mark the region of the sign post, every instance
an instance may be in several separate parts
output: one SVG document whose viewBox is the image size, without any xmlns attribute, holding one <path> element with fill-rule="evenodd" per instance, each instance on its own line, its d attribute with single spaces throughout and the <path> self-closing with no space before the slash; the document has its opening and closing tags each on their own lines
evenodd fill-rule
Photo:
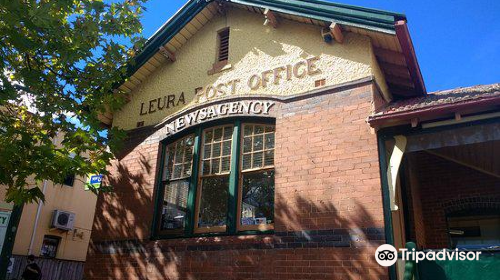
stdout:
<svg viewBox="0 0 500 280">
<path fill-rule="evenodd" d="M 11 211 L 0 211 L 0 253 L 2 252 L 5 239 L 7 231 L 10 218 L 11 214 Z"/>
<path fill-rule="evenodd" d="M 7 225 L 4 227 L 0 227 L 0 236 L 3 240 L 0 244 L 1 245 L 0 264 L 0 280 L 6 279 L 6 274 L 8 270 L 10 264 L 12 252 L 14 245 L 16 235 L 22 212 L 23 206 L 14 206 L 13 210 L 9 214 L 8 221 L 6 220 L 7 215 L 4 211 L 0 213 L 0 224 L 3 225 L 2 221 L 6 221 Z"/>
</svg>

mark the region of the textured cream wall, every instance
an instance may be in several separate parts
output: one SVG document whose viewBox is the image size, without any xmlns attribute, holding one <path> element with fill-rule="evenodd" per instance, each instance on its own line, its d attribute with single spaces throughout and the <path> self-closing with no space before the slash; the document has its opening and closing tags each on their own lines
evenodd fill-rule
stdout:
<svg viewBox="0 0 500 280">
<path fill-rule="evenodd" d="M 378 68 L 374 70 L 372 46 L 368 37 L 350 33 L 345 33 L 345 42 L 341 44 L 326 44 L 320 35 L 320 27 L 283 20 L 276 30 L 263 25 L 264 17 L 243 10 L 232 9 L 226 12 L 226 16 L 217 16 L 192 37 L 176 54 L 177 60 L 173 63 L 166 63 L 159 68 L 131 93 L 131 100 L 121 111 L 114 114 L 113 125 L 126 129 L 136 128 L 137 122 L 144 121 L 145 125 L 156 124 L 171 114 L 185 107 L 181 102 L 178 106 L 140 116 L 141 102 L 147 109 L 150 100 L 172 94 L 179 94 L 184 91 L 187 106 L 194 105 L 199 98 L 195 98 L 195 88 L 213 84 L 226 83 L 236 78 L 241 80 L 237 87 L 237 94 L 255 94 L 288 95 L 309 91 L 315 88 L 314 81 L 326 78 L 326 86 L 347 82 L 377 74 Z M 313 56 L 321 58 L 316 64 L 323 73 L 280 83 L 276 86 L 271 82 L 267 87 L 252 91 L 247 85 L 248 78 L 253 74 L 300 61 Z M 229 69 L 213 75 L 208 75 L 207 71 L 211 69 L 216 57 L 216 31 L 230 26 L 230 40 L 229 63 L 233 66 Z"/>
</svg>

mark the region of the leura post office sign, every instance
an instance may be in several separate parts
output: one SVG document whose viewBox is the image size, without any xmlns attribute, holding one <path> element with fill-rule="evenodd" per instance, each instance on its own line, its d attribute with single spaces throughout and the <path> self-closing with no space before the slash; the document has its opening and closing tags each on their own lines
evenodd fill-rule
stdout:
<svg viewBox="0 0 500 280">
<path fill-rule="evenodd" d="M 309 76 L 317 75 L 322 73 L 317 64 L 320 58 L 315 56 L 297 62 L 292 64 L 283 65 L 257 73 L 252 74 L 245 79 L 237 77 L 226 82 L 211 84 L 201 87 L 194 88 L 195 95 L 194 104 L 200 104 L 214 99 L 227 97 L 232 95 L 249 93 L 266 88 L 271 85 L 278 86 L 283 83 L 289 82 Z M 185 106 L 187 104 L 184 92 L 177 94 L 169 94 L 141 103 L 140 108 L 140 116 L 157 113 L 165 109 L 181 106 Z"/>
</svg>

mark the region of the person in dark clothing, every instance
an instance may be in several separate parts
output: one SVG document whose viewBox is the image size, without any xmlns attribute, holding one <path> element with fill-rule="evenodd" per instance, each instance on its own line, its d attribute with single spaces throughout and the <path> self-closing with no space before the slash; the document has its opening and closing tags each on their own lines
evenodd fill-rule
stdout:
<svg viewBox="0 0 500 280">
<path fill-rule="evenodd" d="M 35 256 L 33 255 L 29 255 L 27 259 L 28 260 L 28 264 L 22 275 L 22 279 L 27 280 L 40 280 L 42 275 L 41 274 L 41 270 L 39 266 L 34 262 L 35 260 Z"/>
</svg>

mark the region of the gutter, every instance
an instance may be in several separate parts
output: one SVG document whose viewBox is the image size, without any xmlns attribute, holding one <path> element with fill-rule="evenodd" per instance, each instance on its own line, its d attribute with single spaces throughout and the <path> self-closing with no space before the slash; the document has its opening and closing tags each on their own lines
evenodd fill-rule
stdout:
<svg viewBox="0 0 500 280">
<path fill-rule="evenodd" d="M 415 92 L 419 95 L 424 95 L 427 93 L 423 79 L 418 62 L 416 56 L 415 51 L 410 35 L 407 24 L 405 20 L 400 20 L 396 22 L 395 27 L 396 35 L 401 47 L 412 80 L 415 86 Z"/>
<path fill-rule="evenodd" d="M 422 109 L 418 109 L 410 111 L 398 112 L 377 116 L 371 116 L 367 119 L 371 127 L 378 127 L 387 124 L 398 122 L 409 122 L 415 118 L 428 120 L 431 119 L 435 119 L 439 117 L 443 117 L 443 115 L 462 111 L 476 110 L 480 108 L 495 106 L 500 106 L 500 96 L 493 97 L 485 98 L 469 101 L 465 101 L 461 103 L 455 103 L 435 106 Z"/>
</svg>

